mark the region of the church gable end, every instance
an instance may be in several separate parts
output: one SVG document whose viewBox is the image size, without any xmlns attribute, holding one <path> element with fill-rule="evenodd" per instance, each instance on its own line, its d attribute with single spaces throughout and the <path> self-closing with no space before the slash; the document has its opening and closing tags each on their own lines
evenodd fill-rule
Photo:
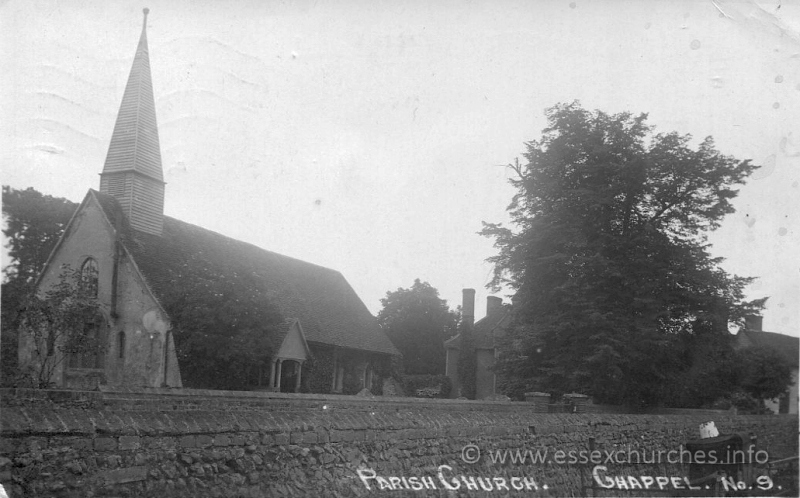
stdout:
<svg viewBox="0 0 800 498">
<path fill-rule="evenodd" d="M 77 283 L 83 291 L 97 300 L 100 313 L 92 323 L 87 323 L 84 333 L 91 335 L 98 350 L 60 357 L 49 381 L 58 386 L 92 389 L 102 384 L 159 387 L 165 385 L 180 388 L 181 382 L 173 341 L 170 335 L 168 318 L 151 292 L 122 241 L 126 239 L 129 229 L 117 203 L 114 199 L 90 190 L 72 217 L 37 281 L 37 293 L 42 296 L 59 283 L 62 273 L 68 270 L 77 271 L 79 279 Z M 19 364 L 35 367 L 40 361 L 35 350 L 34 337 L 19 337 Z"/>
<path fill-rule="evenodd" d="M 31 367 L 33 372 L 44 371 L 38 366 L 49 360 L 53 366 L 51 373 L 47 374 L 49 382 L 58 385 L 90 388 L 105 381 L 104 370 L 107 347 L 108 329 L 110 325 L 109 306 L 112 295 L 114 258 L 114 230 L 105 219 L 101 208 L 90 191 L 84 199 L 67 225 L 64 232 L 49 258 L 36 284 L 36 292 L 42 298 L 59 283 L 65 272 L 77 272 L 78 280 L 75 284 L 99 303 L 101 312 L 92 323 L 87 323 L 84 333 L 92 335 L 91 343 L 96 345 L 95 351 L 83 351 L 79 354 L 62 354 L 62 345 L 47 344 L 48 359 L 39 358 L 37 354 L 37 338 L 21 334 L 18 347 L 19 365 L 24 368 Z"/>
</svg>

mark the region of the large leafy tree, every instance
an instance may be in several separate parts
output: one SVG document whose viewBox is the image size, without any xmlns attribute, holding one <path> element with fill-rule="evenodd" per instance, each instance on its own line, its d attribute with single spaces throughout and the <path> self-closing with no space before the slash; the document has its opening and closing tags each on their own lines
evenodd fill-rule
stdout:
<svg viewBox="0 0 800 498">
<path fill-rule="evenodd" d="M 737 371 L 739 378 L 738 385 L 742 391 L 759 400 L 765 400 L 779 397 L 787 392 L 787 388 L 792 382 L 792 369 L 783 356 L 773 349 L 761 347 L 753 347 L 738 351 L 735 358 L 738 367 Z"/>
<path fill-rule="evenodd" d="M 0 346 L 3 380 L 11 380 L 17 363 L 17 331 L 20 325 L 21 312 L 25 307 L 32 291 L 35 279 L 64 230 L 77 205 L 69 200 L 45 195 L 31 188 L 20 190 L 3 185 L 2 192 L 2 211 L 5 223 L 3 231 L 10 261 L 3 269 L 2 298 L 0 324 L 2 331 Z"/>
<path fill-rule="evenodd" d="M 456 332 L 457 314 L 449 309 L 446 300 L 440 298 L 438 291 L 428 283 L 416 279 L 410 288 L 387 292 L 386 297 L 381 299 L 383 307 L 376 317 L 388 336 L 403 355 L 403 363 L 406 374 L 444 374 L 446 360 L 443 342 Z"/>
<path fill-rule="evenodd" d="M 61 235 L 65 227 L 78 205 L 68 200 L 45 195 L 32 188 L 20 190 L 3 185 L 2 196 L 2 210 L 6 223 L 3 233 L 8 241 L 8 252 L 11 263 L 2 269 L 7 279 L 30 283 L 35 279 Z"/>
<path fill-rule="evenodd" d="M 743 302 L 743 288 L 752 280 L 727 274 L 709 253 L 706 234 L 717 227 L 724 216 L 734 211 L 731 201 L 756 165 L 720 154 L 709 137 L 693 148 L 691 136 L 674 133 L 655 133 L 644 115 L 616 114 L 585 110 L 577 102 L 557 105 L 545 111 L 549 123 L 540 139 L 526 143 L 525 162 L 512 165 L 518 175 L 511 181 L 517 192 L 508 208 L 515 228 L 485 223 L 483 235 L 494 238 L 499 253 L 489 260 L 495 265 L 493 286 L 509 285 L 515 292 L 515 323 L 501 352 L 499 367 L 507 377 L 521 380 L 525 388 L 562 392 L 576 391 L 592 395 L 600 402 L 646 405 L 671 402 L 680 396 L 679 374 L 709 358 L 697 357 L 697 346 L 712 355 L 731 352 L 728 324 L 762 307 L 764 300 Z M 710 379 L 722 374 L 721 368 L 706 372 Z"/>
</svg>

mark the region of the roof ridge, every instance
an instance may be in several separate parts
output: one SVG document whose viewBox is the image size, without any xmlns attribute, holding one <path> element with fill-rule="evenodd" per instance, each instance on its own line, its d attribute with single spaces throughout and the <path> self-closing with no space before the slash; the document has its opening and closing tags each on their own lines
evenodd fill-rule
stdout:
<svg viewBox="0 0 800 498">
<path fill-rule="evenodd" d="M 167 220 L 190 227 L 194 229 L 200 230 L 209 234 L 229 240 L 237 244 L 246 245 L 258 250 L 307 265 L 312 266 L 334 273 L 341 275 L 341 272 L 337 270 L 280 253 L 266 249 L 254 243 L 235 238 L 213 230 L 197 225 L 169 216 L 164 216 L 165 221 Z M 139 230 L 133 229 L 137 232 L 142 232 Z"/>
<path fill-rule="evenodd" d="M 788 337 L 800 340 L 800 337 L 793 335 L 780 332 L 769 331 L 763 330 L 757 330 L 743 329 L 740 331 L 750 334 L 772 334 L 774 335 Z"/>
</svg>

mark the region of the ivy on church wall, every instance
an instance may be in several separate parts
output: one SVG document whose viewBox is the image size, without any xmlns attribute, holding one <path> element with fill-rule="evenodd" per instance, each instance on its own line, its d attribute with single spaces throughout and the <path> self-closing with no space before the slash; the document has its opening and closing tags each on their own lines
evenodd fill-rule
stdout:
<svg viewBox="0 0 800 498">
<path fill-rule="evenodd" d="M 182 285 L 169 290 L 162 300 L 171 319 L 182 379 L 185 387 L 220 389 L 247 389 L 251 384 L 253 371 L 270 371 L 271 336 L 276 333 L 284 319 L 271 297 L 270 291 L 262 281 L 249 275 L 225 267 L 214 267 L 206 262 L 194 260 L 196 255 L 182 264 L 165 265 L 167 275 Z"/>
<path fill-rule="evenodd" d="M 303 368 L 303 378 L 301 388 L 301 392 L 326 394 L 331 392 L 333 374 L 334 370 L 334 349 L 329 347 L 320 347 L 315 345 L 310 347 L 312 355 L 306 362 Z"/>
</svg>

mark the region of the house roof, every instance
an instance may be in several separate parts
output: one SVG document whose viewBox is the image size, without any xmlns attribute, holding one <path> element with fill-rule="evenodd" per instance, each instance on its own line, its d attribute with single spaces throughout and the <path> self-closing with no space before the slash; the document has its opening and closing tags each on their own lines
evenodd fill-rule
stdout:
<svg viewBox="0 0 800 498">
<path fill-rule="evenodd" d="M 798 368 L 800 353 L 800 338 L 772 332 L 758 331 L 743 329 L 737 333 L 737 340 L 742 347 L 763 347 L 772 349 L 785 359 L 791 367 Z"/>
<path fill-rule="evenodd" d="M 133 230 L 127 222 L 116 199 L 109 195 L 92 191 L 108 217 L 120 232 L 123 243 L 133 257 L 143 277 L 161 305 L 165 305 L 164 299 L 192 273 L 223 274 L 237 285 L 251 286 L 256 283 L 270 290 L 270 296 L 286 319 L 298 318 L 308 342 L 394 355 L 400 354 L 380 328 L 376 320 L 340 272 L 262 249 L 258 247 L 170 217 L 164 217 L 163 231 L 160 236 Z"/>
<path fill-rule="evenodd" d="M 474 324 L 472 330 L 474 339 L 475 347 L 479 349 L 494 349 L 495 345 L 495 332 L 500 330 L 507 325 L 510 319 L 510 311 L 505 307 L 499 309 L 495 312 L 486 316 Z M 459 349 L 461 342 L 461 333 L 445 341 L 445 348 Z"/>
</svg>

